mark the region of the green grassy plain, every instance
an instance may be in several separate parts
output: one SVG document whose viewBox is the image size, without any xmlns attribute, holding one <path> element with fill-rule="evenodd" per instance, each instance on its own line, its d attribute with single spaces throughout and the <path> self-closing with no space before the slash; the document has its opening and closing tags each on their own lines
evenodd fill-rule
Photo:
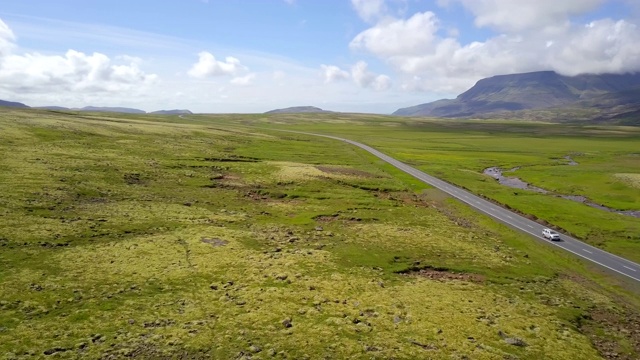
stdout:
<svg viewBox="0 0 640 360">
<path fill-rule="evenodd" d="M 582 125 L 503 121 L 466 121 L 394 118 L 381 116 L 353 115 L 288 116 L 282 115 L 277 118 L 256 118 L 254 122 L 263 126 L 277 126 L 304 131 L 339 135 L 368 144 L 419 169 L 506 205 L 525 214 L 530 214 L 557 226 L 591 244 L 640 263 L 640 219 L 609 212 L 555 196 L 555 194 L 584 196 L 595 203 L 619 210 L 640 210 L 640 193 L 637 181 L 640 171 L 640 127 Z M 519 168 L 504 175 L 518 177 L 531 184 L 549 190 L 552 194 L 544 194 L 502 186 L 490 177 L 482 174 L 483 169 L 497 165 L 505 170 Z M 564 156 L 569 156 L 580 165 L 570 167 Z"/>
<path fill-rule="evenodd" d="M 145 115 L 93 114 L 1 109 L 0 118 L 0 357 L 11 359 L 46 358 L 185 358 L 302 359 L 306 358 L 567 359 L 638 358 L 639 292 L 623 281 L 598 272 L 577 259 L 492 221 L 346 143 L 265 129 L 275 127 L 331 133 L 363 141 L 434 174 L 476 190 L 491 189 L 499 201 L 509 194 L 471 170 L 486 166 L 548 163 L 581 143 L 578 134 L 572 146 L 536 155 L 534 149 L 513 154 L 513 148 L 536 131 L 565 136 L 558 130 L 534 127 L 521 131 L 519 125 L 399 121 L 391 117 L 346 115 L 312 116 L 219 115 L 182 118 Z M 505 138 L 504 129 L 516 128 L 501 150 L 479 153 L 486 139 Z M 625 152 L 626 134 L 608 142 L 612 152 Z M 634 174 L 631 168 L 610 165 L 619 174 Z M 595 158 L 610 156 L 601 149 L 592 148 Z M 484 156 L 474 160 L 466 151 Z"/>
</svg>

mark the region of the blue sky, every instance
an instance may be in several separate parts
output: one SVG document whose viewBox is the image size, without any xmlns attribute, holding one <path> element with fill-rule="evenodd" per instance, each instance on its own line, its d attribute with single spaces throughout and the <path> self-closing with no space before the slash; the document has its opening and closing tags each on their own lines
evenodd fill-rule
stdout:
<svg viewBox="0 0 640 360">
<path fill-rule="evenodd" d="M 640 6 L 634 0 L 421 0 L 265 0 L 261 1 L 221 0 L 114 1 L 94 0 L 22 0 L 5 3 L 0 10 L 0 99 L 21 101 L 33 106 L 128 106 L 150 111 L 169 108 L 187 108 L 197 112 L 261 112 L 286 106 L 311 105 L 338 111 L 389 113 L 398 108 L 458 95 L 483 77 L 508 73 L 544 70 L 554 70 L 567 75 L 610 72 L 622 73 L 640 71 Z"/>
</svg>

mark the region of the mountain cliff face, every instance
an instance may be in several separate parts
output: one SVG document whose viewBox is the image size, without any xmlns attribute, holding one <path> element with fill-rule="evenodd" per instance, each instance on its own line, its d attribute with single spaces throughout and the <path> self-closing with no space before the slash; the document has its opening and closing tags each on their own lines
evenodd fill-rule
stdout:
<svg viewBox="0 0 640 360">
<path fill-rule="evenodd" d="M 588 107 L 592 101 L 605 97 L 611 103 L 619 105 L 632 98 L 629 93 L 640 89 L 640 74 L 611 74 L 595 75 L 589 74 L 572 77 L 563 76 L 550 71 L 496 76 L 480 80 L 472 88 L 461 94 L 455 99 L 446 99 L 397 110 L 393 115 L 410 116 L 467 117 L 496 112 L 565 107 Z"/>
</svg>

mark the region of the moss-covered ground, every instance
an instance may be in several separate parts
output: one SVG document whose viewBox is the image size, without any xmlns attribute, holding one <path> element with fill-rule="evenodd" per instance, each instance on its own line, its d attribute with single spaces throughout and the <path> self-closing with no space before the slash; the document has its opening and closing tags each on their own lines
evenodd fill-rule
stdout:
<svg viewBox="0 0 640 360">
<path fill-rule="evenodd" d="M 255 115 L 174 117 L 75 113 L 1 109 L 0 118 L 0 358 L 119 358 L 370 359 L 560 359 L 637 358 L 640 354 L 637 288 L 618 278 L 611 277 L 577 259 L 502 226 L 384 164 L 361 150 L 333 140 L 264 129 L 282 120 Z M 315 126 L 338 125 L 347 136 L 367 126 L 399 127 L 391 118 L 352 116 L 345 119 L 321 119 Z M 633 182 L 633 170 L 615 169 L 624 183 Z"/>
</svg>

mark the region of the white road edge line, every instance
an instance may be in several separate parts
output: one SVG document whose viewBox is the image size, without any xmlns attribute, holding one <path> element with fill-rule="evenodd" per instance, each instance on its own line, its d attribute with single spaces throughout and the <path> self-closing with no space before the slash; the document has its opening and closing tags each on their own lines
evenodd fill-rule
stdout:
<svg viewBox="0 0 640 360">
<path fill-rule="evenodd" d="M 627 266 L 623 265 L 623 267 L 635 272 L 637 272 L 637 270 Z"/>
<path fill-rule="evenodd" d="M 586 249 L 581 249 L 584 251 L 590 254 L 592 254 L 594 253 Z"/>
</svg>

